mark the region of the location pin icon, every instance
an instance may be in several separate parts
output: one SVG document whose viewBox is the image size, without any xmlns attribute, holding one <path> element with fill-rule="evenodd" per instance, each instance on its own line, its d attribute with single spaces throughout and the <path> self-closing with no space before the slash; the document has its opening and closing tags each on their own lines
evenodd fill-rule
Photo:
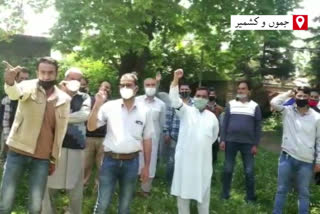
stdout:
<svg viewBox="0 0 320 214">
<path fill-rule="evenodd" d="M 303 25 L 305 21 L 305 20 L 303 16 L 300 16 L 296 17 L 296 22 L 298 25 L 300 29 Z"/>
</svg>

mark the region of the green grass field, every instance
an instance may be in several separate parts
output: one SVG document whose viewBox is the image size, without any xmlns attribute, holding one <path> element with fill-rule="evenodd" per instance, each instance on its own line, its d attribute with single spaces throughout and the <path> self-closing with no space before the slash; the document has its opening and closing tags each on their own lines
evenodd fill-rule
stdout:
<svg viewBox="0 0 320 214">
<path fill-rule="evenodd" d="M 213 214 L 268 214 L 272 212 L 273 203 L 277 182 L 277 173 L 278 155 L 261 149 L 257 155 L 255 168 L 256 176 L 256 189 L 258 200 L 256 204 L 246 204 L 244 201 L 245 194 L 244 185 L 244 178 L 241 159 L 239 154 L 233 179 L 231 200 L 225 201 L 220 200 L 219 197 L 221 190 L 221 175 L 223 164 L 223 155 L 220 151 L 219 160 L 215 168 L 215 175 L 212 181 L 210 213 Z M 172 214 L 177 213 L 175 197 L 168 194 L 164 180 L 164 166 L 160 165 L 154 184 L 152 191 L 152 195 L 148 198 L 135 197 L 132 206 L 132 214 Z M 25 206 L 27 201 L 26 177 L 21 178 L 22 184 L 19 188 L 15 204 L 14 213 L 27 213 Z M 93 183 L 86 190 L 84 194 L 83 211 L 84 214 L 91 214 L 96 200 L 97 194 L 93 189 Z M 311 214 L 320 214 L 320 186 L 311 185 Z M 285 213 L 293 214 L 297 213 L 297 198 L 296 193 L 289 193 Z M 59 208 L 58 213 L 63 213 L 63 208 L 67 206 L 68 202 L 68 197 L 62 193 L 55 198 Z M 108 213 L 117 214 L 117 195 L 116 193 Z M 197 213 L 196 208 L 196 203 L 191 203 L 191 213 Z"/>
</svg>

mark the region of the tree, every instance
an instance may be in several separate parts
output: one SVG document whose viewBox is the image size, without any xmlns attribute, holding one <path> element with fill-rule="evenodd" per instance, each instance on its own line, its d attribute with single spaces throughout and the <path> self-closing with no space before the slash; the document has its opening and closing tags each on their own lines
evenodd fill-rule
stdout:
<svg viewBox="0 0 320 214">
<path fill-rule="evenodd" d="M 26 21 L 24 15 L 24 10 L 26 5 L 30 6 L 33 9 L 37 12 L 41 12 L 44 8 L 48 7 L 49 4 L 52 3 L 50 0 L 13 0 L 15 1 L 9 0 L 0 0 L 0 41 L 10 39 L 11 35 L 19 33 L 23 33 L 23 29 L 26 23 Z"/>
</svg>

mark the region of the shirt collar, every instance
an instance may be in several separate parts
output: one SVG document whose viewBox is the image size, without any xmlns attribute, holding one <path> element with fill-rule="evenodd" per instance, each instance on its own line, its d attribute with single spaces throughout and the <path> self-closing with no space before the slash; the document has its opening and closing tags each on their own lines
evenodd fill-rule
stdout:
<svg viewBox="0 0 320 214">
<path fill-rule="evenodd" d="M 155 102 L 155 95 L 152 99 L 148 99 L 147 95 L 143 95 L 143 99 L 147 102 L 149 103 L 154 102 Z"/>
<path fill-rule="evenodd" d="M 296 112 L 301 115 L 302 114 L 298 111 L 297 106 L 298 105 L 294 104 L 293 105 L 295 112 Z M 302 116 L 311 114 L 311 108 L 309 107 L 307 112 L 305 112 Z"/>
<path fill-rule="evenodd" d="M 52 94 L 47 99 L 48 102 L 55 100 L 59 99 L 58 98 L 57 86 L 55 84 L 53 87 L 54 89 Z M 37 89 L 39 90 L 46 95 L 46 90 L 45 92 L 44 88 L 39 85 L 39 82 L 37 82 Z"/>
<path fill-rule="evenodd" d="M 132 108 L 130 111 L 131 111 L 136 108 L 137 108 L 137 104 L 136 99 L 135 97 L 134 102 Z M 124 104 L 123 100 L 121 97 L 120 102 L 122 108 L 126 108 Z"/>
</svg>

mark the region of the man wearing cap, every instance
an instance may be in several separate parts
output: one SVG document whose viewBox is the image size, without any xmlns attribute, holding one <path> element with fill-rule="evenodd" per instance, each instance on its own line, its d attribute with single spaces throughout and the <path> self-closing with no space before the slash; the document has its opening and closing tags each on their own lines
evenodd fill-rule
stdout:
<svg viewBox="0 0 320 214">
<path fill-rule="evenodd" d="M 54 174 L 48 177 L 47 188 L 43 202 L 42 214 L 48 214 L 55 213 L 56 209 L 53 203 L 51 203 L 58 189 L 66 189 L 70 199 L 70 204 L 68 208 L 68 211 L 73 214 L 82 214 L 83 185 L 84 173 L 84 159 L 85 137 L 86 131 L 85 122 L 89 116 L 91 103 L 89 95 L 85 93 L 79 92 L 80 85 L 80 81 L 83 76 L 82 72 L 77 68 L 70 68 L 65 74 L 65 80 L 60 85 L 72 97 L 69 116 L 69 120 L 67 132 L 64 138 L 61 153 L 60 163 Z"/>
</svg>

